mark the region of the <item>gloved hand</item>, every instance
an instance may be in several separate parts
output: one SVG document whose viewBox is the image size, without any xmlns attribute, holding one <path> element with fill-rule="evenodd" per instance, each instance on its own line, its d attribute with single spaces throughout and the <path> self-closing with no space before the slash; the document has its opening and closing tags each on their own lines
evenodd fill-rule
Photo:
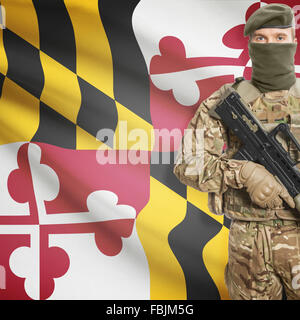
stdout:
<svg viewBox="0 0 300 320">
<path fill-rule="evenodd" d="M 282 205 L 282 200 L 285 200 L 291 208 L 295 208 L 295 204 L 293 199 L 288 193 L 285 187 L 278 182 L 274 176 L 261 165 L 250 161 L 247 161 L 242 167 L 239 174 L 242 184 L 246 187 L 252 201 L 258 205 L 263 208 L 268 208 L 273 209 Z"/>
</svg>

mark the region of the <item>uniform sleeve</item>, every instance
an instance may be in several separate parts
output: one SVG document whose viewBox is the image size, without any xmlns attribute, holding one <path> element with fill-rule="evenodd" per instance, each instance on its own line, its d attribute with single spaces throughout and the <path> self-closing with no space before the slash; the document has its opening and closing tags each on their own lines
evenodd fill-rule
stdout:
<svg viewBox="0 0 300 320">
<path fill-rule="evenodd" d="M 193 187 L 203 192 L 224 193 L 228 188 L 228 186 L 239 189 L 243 187 L 239 177 L 239 172 L 245 161 L 229 159 L 225 151 L 228 140 L 226 129 L 219 120 L 212 118 L 208 113 L 209 109 L 219 102 L 221 96 L 225 89 L 225 85 L 222 88 L 214 93 L 208 98 L 202 102 L 185 130 L 178 153 L 176 157 L 175 164 L 173 172 L 182 183 Z"/>
</svg>

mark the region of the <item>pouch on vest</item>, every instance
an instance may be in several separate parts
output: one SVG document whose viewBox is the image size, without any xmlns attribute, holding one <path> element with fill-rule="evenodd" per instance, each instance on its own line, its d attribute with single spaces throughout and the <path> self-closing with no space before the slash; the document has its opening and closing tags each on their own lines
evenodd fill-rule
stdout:
<svg viewBox="0 0 300 320">
<path fill-rule="evenodd" d="M 251 103 L 263 94 L 249 81 L 241 77 L 235 79 L 235 83 L 231 85 L 238 93 L 247 104 Z M 224 214 L 223 211 L 223 194 L 208 193 L 208 207 L 211 212 L 218 215 Z M 300 113 L 291 114 L 291 132 L 300 143 Z M 289 94 L 297 98 L 300 98 L 300 79 L 297 79 L 296 82 L 290 90 L 289 89 Z M 300 161 L 300 154 L 295 147 L 292 142 L 288 149 L 291 153 L 291 157 L 297 161 Z M 264 124 L 266 131 L 270 131 L 274 125 L 270 124 Z M 286 145 L 286 141 L 280 137 L 277 137 L 279 142 L 283 144 L 283 146 Z M 300 170 L 300 164 L 299 167 Z"/>
</svg>

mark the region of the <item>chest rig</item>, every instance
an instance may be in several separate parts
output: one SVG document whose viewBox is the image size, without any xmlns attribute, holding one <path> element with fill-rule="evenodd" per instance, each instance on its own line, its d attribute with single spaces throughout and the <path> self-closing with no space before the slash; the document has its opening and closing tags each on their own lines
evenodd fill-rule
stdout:
<svg viewBox="0 0 300 320">
<path fill-rule="evenodd" d="M 232 86 L 239 94 L 247 104 L 251 110 L 264 127 L 266 131 L 270 131 L 281 122 L 288 123 L 291 131 L 300 143 L 300 79 L 298 79 L 293 87 L 289 90 L 266 93 L 262 93 L 248 81 L 238 77 Z M 278 218 L 292 220 L 300 220 L 299 214 L 295 209 L 291 209 L 285 202 L 280 209 L 273 210 L 271 209 L 263 209 L 252 202 L 245 188 L 239 189 L 229 188 L 223 195 L 223 212 L 230 218 L 251 221 L 260 221 Z M 236 153 L 241 146 L 241 143 L 229 128 L 227 133 L 228 139 L 228 143 L 226 152 L 230 158 Z M 287 141 L 285 137 L 278 134 L 276 138 L 289 153 L 293 160 L 300 161 L 300 155 L 295 146 L 291 141 Z"/>
</svg>

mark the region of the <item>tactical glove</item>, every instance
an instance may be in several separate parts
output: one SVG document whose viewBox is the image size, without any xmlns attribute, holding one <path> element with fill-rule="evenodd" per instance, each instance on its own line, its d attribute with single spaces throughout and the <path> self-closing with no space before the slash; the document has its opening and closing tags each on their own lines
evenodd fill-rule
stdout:
<svg viewBox="0 0 300 320">
<path fill-rule="evenodd" d="M 258 205 L 263 208 L 268 208 L 273 209 L 282 205 L 282 199 L 286 201 L 291 208 L 295 208 L 295 204 L 293 199 L 288 193 L 285 187 L 278 182 L 274 176 L 261 165 L 250 161 L 247 161 L 242 167 L 240 171 L 239 175 L 241 182 L 246 188 L 249 194 L 252 201 Z"/>
</svg>

